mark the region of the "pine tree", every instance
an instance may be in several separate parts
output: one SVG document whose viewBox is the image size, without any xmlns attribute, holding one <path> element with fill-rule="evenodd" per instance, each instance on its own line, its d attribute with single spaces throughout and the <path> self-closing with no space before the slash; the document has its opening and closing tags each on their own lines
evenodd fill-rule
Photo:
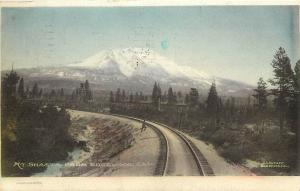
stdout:
<svg viewBox="0 0 300 191">
<path fill-rule="evenodd" d="M 297 134 L 297 136 L 299 132 L 297 130 L 298 127 L 300 132 L 299 124 L 300 114 L 299 110 L 300 106 L 299 98 L 300 100 L 300 61 L 299 59 L 296 63 L 294 70 L 295 71 L 294 82 L 294 93 L 290 102 L 289 107 L 289 116 L 288 114 L 289 119 L 289 123 L 291 127 L 291 130 Z"/>
<path fill-rule="evenodd" d="M 295 70 L 295 87 L 296 93 L 299 93 L 300 89 L 300 60 L 298 60 L 295 65 L 294 72 Z"/>
<path fill-rule="evenodd" d="M 41 88 L 39 92 L 38 97 L 41 98 L 43 93 L 43 89 Z"/>
<path fill-rule="evenodd" d="M 114 103 L 114 96 L 113 91 L 110 91 L 110 98 L 109 99 L 110 103 Z"/>
<path fill-rule="evenodd" d="M 122 91 L 121 101 L 124 102 L 126 101 L 126 94 L 124 88 Z"/>
<path fill-rule="evenodd" d="M 168 100 L 168 104 L 174 104 L 174 96 L 173 92 L 172 87 L 169 87 L 168 92 L 167 98 Z"/>
<path fill-rule="evenodd" d="M 26 86 L 25 96 L 28 98 L 30 97 L 30 91 L 28 86 Z"/>
<path fill-rule="evenodd" d="M 18 96 L 21 98 L 25 98 L 24 83 L 24 81 L 22 77 L 20 81 L 19 80 L 18 92 Z"/>
<path fill-rule="evenodd" d="M 138 103 L 140 99 L 140 97 L 138 93 L 138 92 L 135 93 L 134 102 Z"/>
<path fill-rule="evenodd" d="M 158 107 L 161 96 L 161 89 L 159 85 L 160 84 L 158 84 L 155 82 L 152 93 L 152 101 L 155 107 Z"/>
<path fill-rule="evenodd" d="M 219 110 L 219 100 L 216 88 L 215 82 L 213 82 L 209 91 L 208 97 L 206 102 L 207 106 L 207 111 L 208 115 L 213 117 L 217 117 Z"/>
<path fill-rule="evenodd" d="M 5 95 L 5 97 L 15 97 L 16 95 L 16 87 L 19 80 L 19 77 L 15 71 L 11 70 L 12 71 L 8 74 L 6 74 L 2 81 L 2 85 L 3 91 L 2 91 Z"/>
<path fill-rule="evenodd" d="M 177 92 L 177 96 L 180 100 L 182 97 L 182 92 L 180 91 Z"/>
<path fill-rule="evenodd" d="M 89 89 L 90 91 L 90 86 L 88 80 L 86 80 L 84 86 L 84 88 L 87 96 Z"/>
<path fill-rule="evenodd" d="M 268 96 L 267 89 L 267 85 L 265 81 L 264 81 L 262 77 L 260 77 L 258 82 L 257 83 L 257 87 L 258 88 L 254 89 L 255 93 L 253 96 L 257 101 L 257 103 L 256 105 L 259 111 L 264 111 L 266 109 L 267 103 L 267 94 Z"/>
<path fill-rule="evenodd" d="M 230 103 L 229 107 L 230 115 L 231 119 L 232 118 L 234 117 L 236 108 L 236 102 L 234 97 L 231 97 L 229 104 Z"/>
<path fill-rule="evenodd" d="M 13 116 L 15 112 L 16 108 L 17 100 L 16 96 L 17 92 L 17 89 L 16 89 L 19 79 L 20 79 L 18 75 L 15 71 L 11 70 L 9 74 L 7 74 L 2 78 L 1 85 L 1 100 L 3 107 L 1 107 L 1 114 L 3 121 L 6 121 L 4 114 L 7 114 Z"/>
<path fill-rule="evenodd" d="M 49 94 L 50 99 L 52 99 L 56 98 L 56 93 L 54 89 L 52 89 L 50 95 Z"/>
<path fill-rule="evenodd" d="M 225 118 L 228 119 L 230 118 L 230 113 L 231 115 L 230 110 L 230 100 L 228 97 L 225 102 L 224 108 L 225 112 Z"/>
<path fill-rule="evenodd" d="M 62 87 L 60 90 L 60 97 L 64 97 L 64 89 Z"/>
<path fill-rule="evenodd" d="M 173 94 L 173 103 L 177 103 L 177 95 L 175 91 Z"/>
<path fill-rule="evenodd" d="M 33 98 L 37 98 L 38 96 L 39 91 L 37 83 L 35 83 L 32 90 L 32 96 Z"/>
<path fill-rule="evenodd" d="M 140 91 L 139 98 L 140 101 L 144 101 L 144 96 L 142 91 Z"/>
<path fill-rule="evenodd" d="M 162 102 L 166 102 L 167 100 L 167 92 L 165 90 L 163 95 L 162 96 L 161 102 L 162 100 Z"/>
<path fill-rule="evenodd" d="M 129 98 L 129 102 L 132 103 L 134 98 L 133 94 L 132 93 L 131 91 Z"/>
<path fill-rule="evenodd" d="M 195 88 L 191 88 L 189 95 L 189 102 L 191 107 L 196 107 L 199 103 L 199 94 L 197 89 Z"/>
<path fill-rule="evenodd" d="M 277 108 L 279 114 L 280 130 L 280 134 L 284 133 L 283 132 L 284 123 L 286 120 L 286 116 L 288 111 L 288 107 L 290 103 L 292 96 L 294 92 L 294 75 L 293 71 L 291 67 L 290 60 L 286 53 L 284 49 L 280 47 L 279 49 L 274 56 L 274 58 L 271 64 L 274 69 L 273 71 L 274 73 L 274 78 L 270 80 L 271 85 L 276 87 L 272 89 L 272 93 L 275 97 L 274 101 Z"/>
<path fill-rule="evenodd" d="M 76 98 L 76 90 L 73 90 L 71 97 L 71 101 L 72 99 L 74 101 Z"/>
<path fill-rule="evenodd" d="M 79 88 L 76 88 L 75 91 L 75 96 L 78 97 L 79 95 Z"/>
<path fill-rule="evenodd" d="M 220 96 L 218 101 L 219 107 L 219 112 L 223 112 L 224 110 L 224 106 L 223 101 L 221 97 Z"/>
<path fill-rule="evenodd" d="M 116 94 L 115 98 L 115 102 L 119 103 L 121 100 L 121 92 L 120 88 L 118 88 Z"/>
<path fill-rule="evenodd" d="M 80 101 L 86 101 L 86 91 L 84 86 L 86 85 L 84 83 L 80 83 L 80 88 L 78 90 L 79 97 Z"/>
<path fill-rule="evenodd" d="M 155 82 L 152 93 L 152 102 L 154 103 L 156 101 L 157 89 L 157 83 Z"/>
<path fill-rule="evenodd" d="M 295 83 L 295 88 L 294 103 L 294 107 L 293 107 L 290 109 L 292 121 L 292 129 L 296 134 L 297 144 L 296 148 L 300 149 L 300 126 L 299 122 L 300 116 L 300 110 L 299 112 L 300 106 L 300 60 L 298 60 L 296 64 L 294 69 L 295 73 L 295 79 L 294 77 Z M 298 152 L 297 172 L 300 173 L 300 161 L 299 154 Z"/>
<path fill-rule="evenodd" d="M 18 77 L 17 73 L 12 70 L 9 74 L 5 74 L 1 81 L 1 138 L 2 148 L 6 147 L 5 151 L 8 151 L 7 148 L 12 148 L 10 143 L 16 141 L 17 137 L 16 132 L 17 120 L 16 116 L 18 109 L 17 91 L 16 88 L 17 85 L 19 80 L 19 75 Z M 3 153 L 2 151 L 2 157 L 4 157 Z M 6 145 L 10 145 L 10 146 L 7 147 Z M 15 155 L 15 153 L 12 154 Z"/>
<path fill-rule="evenodd" d="M 157 89 L 157 93 L 156 97 L 158 97 L 155 99 L 159 99 L 157 100 L 161 99 L 161 92 L 162 94 L 161 89 L 159 84 L 158 82 Z"/>
<path fill-rule="evenodd" d="M 185 102 L 184 100 L 185 104 L 187 104 L 188 106 L 190 99 L 189 98 L 189 94 L 186 94 L 185 97 Z"/>
</svg>

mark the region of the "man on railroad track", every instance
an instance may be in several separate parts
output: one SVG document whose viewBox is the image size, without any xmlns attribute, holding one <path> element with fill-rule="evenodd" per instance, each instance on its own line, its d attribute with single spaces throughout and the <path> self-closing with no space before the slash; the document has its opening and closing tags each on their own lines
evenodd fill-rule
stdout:
<svg viewBox="0 0 300 191">
<path fill-rule="evenodd" d="M 147 126 L 146 125 L 145 118 L 142 123 L 142 125 L 141 132 L 145 130 L 146 130 Z"/>
</svg>

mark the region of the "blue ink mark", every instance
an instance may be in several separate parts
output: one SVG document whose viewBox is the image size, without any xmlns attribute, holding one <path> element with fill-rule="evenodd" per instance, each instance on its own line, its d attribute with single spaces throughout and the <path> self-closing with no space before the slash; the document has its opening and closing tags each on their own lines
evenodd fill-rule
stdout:
<svg viewBox="0 0 300 191">
<path fill-rule="evenodd" d="M 165 50 L 169 47 L 169 43 L 168 40 L 164 39 L 166 40 L 161 41 L 161 48 Z"/>
</svg>

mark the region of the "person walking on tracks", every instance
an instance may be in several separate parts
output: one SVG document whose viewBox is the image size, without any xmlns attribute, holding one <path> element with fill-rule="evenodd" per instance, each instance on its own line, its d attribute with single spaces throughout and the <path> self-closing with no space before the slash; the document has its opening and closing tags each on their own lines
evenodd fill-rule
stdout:
<svg viewBox="0 0 300 191">
<path fill-rule="evenodd" d="M 145 130 L 146 130 L 147 126 L 146 125 L 145 118 L 142 123 L 142 125 L 141 132 Z"/>
</svg>

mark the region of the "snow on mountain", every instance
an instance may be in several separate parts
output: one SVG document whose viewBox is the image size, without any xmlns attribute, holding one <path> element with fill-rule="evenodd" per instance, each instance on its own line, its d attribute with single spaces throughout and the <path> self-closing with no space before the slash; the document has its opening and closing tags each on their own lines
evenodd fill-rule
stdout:
<svg viewBox="0 0 300 191">
<path fill-rule="evenodd" d="M 88 58 L 80 63 L 72 64 L 68 66 L 87 68 L 102 70 L 108 70 L 117 67 L 121 73 L 128 77 L 131 77 L 137 75 L 141 76 L 154 77 L 156 76 L 161 78 L 170 76 L 178 78 L 186 78 L 203 82 L 207 83 L 211 83 L 212 76 L 200 71 L 198 71 L 190 67 L 177 65 L 177 64 L 167 58 L 160 55 L 152 50 L 145 48 L 128 48 L 124 49 L 118 49 L 106 51 L 103 51 L 93 56 Z"/>
<path fill-rule="evenodd" d="M 103 51 L 96 54 L 80 62 L 61 67 L 45 67 L 19 70 L 19 72 L 31 82 L 38 81 L 45 87 L 49 88 L 53 86 L 57 88 L 63 84 L 53 83 L 55 81 L 63 82 L 64 86 L 70 84 L 70 90 L 75 82 L 88 80 L 98 88 L 104 90 L 114 90 L 121 87 L 130 91 L 140 91 L 151 92 L 155 81 L 160 83 L 162 89 L 166 90 L 171 86 L 177 91 L 181 90 L 187 92 L 193 87 L 197 88 L 203 93 L 207 92 L 214 79 L 218 89 L 221 94 L 247 94 L 254 88 L 244 83 L 232 80 L 216 77 L 216 78 L 203 72 L 187 66 L 178 65 L 173 61 L 147 48 L 127 48 L 125 49 L 118 49 Z"/>
</svg>

